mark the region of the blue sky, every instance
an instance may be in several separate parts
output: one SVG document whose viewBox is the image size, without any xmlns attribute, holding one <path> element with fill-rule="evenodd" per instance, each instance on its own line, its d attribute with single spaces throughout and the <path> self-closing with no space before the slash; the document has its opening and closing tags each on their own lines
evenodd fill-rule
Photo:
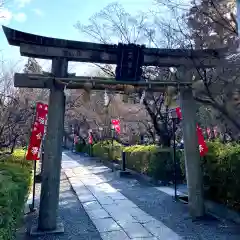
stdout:
<svg viewBox="0 0 240 240">
<path fill-rule="evenodd" d="M 87 39 L 86 36 L 78 32 L 79 31 L 72 26 L 78 21 L 87 25 L 89 19 L 94 13 L 99 11 L 106 6 L 115 1 L 109 0 L 36 0 L 7 0 L 3 9 L 0 9 L 0 15 L 6 17 L 0 19 L 2 24 L 18 30 L 46 36 L 84 41 L 91 41 L 91 39 Z M 152 6 L 152 0 L 118 0 L 119 3 L 125 8 L 125 10 L 133 14 L 139 11 L 148 11 Z M 1 29 L 0 34 L 0 50 L 2 50 L 3 58 L 7 58 L 17 62 L 20 58 L 19 49 L 16 47 L 9 46 Z M 76 71 L 84 71 L 83 65 Z"/>
</svg>

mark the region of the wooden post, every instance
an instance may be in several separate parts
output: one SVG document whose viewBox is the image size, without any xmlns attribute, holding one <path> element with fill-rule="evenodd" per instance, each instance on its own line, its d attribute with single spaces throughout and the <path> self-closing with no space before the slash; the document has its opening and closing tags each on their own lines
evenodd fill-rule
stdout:
<svg viewBox="0 0 240 240">
<path fill-rule="evenodd" d="M 57 222 L 57 216 L 59 200 L 60 175 L 61 171 L 62 147 L 62 143 L 64 127 L 65 101 L 64 91 L 63 86 L 58 86 L 55 83 L 50 89 L 49 107 L 47 131 L 45 145 L 45 151 L 43 164 L 43 173 L 41 193 L 40 204 L 39 216 L 38 223 L 38 230 L 47 232 L 52 231 L 58 231 L 59 226 Z M 54 76 L 59 77 L 67 77 L 68 60 L 63 58 L 52 59 L 52 72 Z"/>
<path fill-rule="evenodd" d="M 196 120 L 196 108 L 195 101 L 193 97 L 192 88 L 184 88 L 186 89 L 181 89 L 180 94 L 180 103 L 182 112 L 183 120 L 183 134 L 184 144 L 185 162 L 186 174 L 188 189 L 188 202 L 190 213 L 193 219 L 204 216 L 204 201 L 203 190 L 202 171 L 200 161 L 199 147 L 198 142 L 196 128 L 197 123 Z M 181 79 L 183 76 L 185 80 L 187 76 L 190 78 L 192 77 L 191 73 L 184 71 L 181 75 Z"/>
</svg>

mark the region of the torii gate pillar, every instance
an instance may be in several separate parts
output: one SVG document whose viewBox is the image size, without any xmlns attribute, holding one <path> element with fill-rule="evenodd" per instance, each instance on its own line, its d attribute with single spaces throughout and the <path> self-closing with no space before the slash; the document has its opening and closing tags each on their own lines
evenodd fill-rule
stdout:
<svg viewBox="0 0 240 240">
<path fill-rule="evenodd" d="M 44 232 L 50 231 L 59 232 L 63 232 L 63 226 L 57 223 L 58 208 L 59 200 L 60 176 L 61 172 L 62 144 L 64 125 L 65 103 L 65 98 L 63 86 L 59 86 L 53 82 L 53 83 L 50 89 L 49 108 L 47 130 L 45 145 L 45 151 L 43 164 L 43 173 L 41 193 L 40 204 L 40 208 L 38 224 L 38 230 Z M 68 62 L 66 58 L 56 58 L 52 60 L 52 74 L 56 77 L 67 77 Z"/>
<path fill-rule="evenodd" d="M 195 101 L 193 97 L 193 93 L 191 88 L 187 87 L 180 90 L 180 104 L 182 112 L 183 120 L 182 122 L 183 126 L 183 131 L 185 163 L 186 174 L 188 190 L 188 203 L 190 214 L 194 219 L 204 216 L 205 212 L 204 205 L 203 182 L 203 178 L 201 165 L 200 160 L 198 139 L 196 129 L 197 124 L 196 117 L 196 108 Z M 191 81 L 192 77 L 191 71 L 181 69 L 179 72 L 181 80 L 187 78 L 187 80 Z"/>
</svg>

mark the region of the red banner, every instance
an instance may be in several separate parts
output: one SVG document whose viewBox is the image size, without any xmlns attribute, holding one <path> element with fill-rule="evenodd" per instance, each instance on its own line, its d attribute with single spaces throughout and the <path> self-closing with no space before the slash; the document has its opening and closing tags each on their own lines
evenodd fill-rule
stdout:
<svg viewBox="0 0 240 240">
<path fill-rule="evenodd" d="M 199 148 L 200 156 L 204 156 L 208 151 L 208 148 L 206 143 L 204 139 L 203 133 L 201 128 L 197 125 L 197 130 L 196 128 L 198 138 Z M 179 119 L 182 120 L 182 115 L 181 108 L 179 107 L 176 108 L 176 113 Z"/>
<path fill-rule="evenodd" d="M 208 151 L 208 148 L 206 142 L 205 142 L 203 133 L 201 128 L 197 125 L 197 132 L 199 147 L 200 156 L 204 156 Z"/>
<path fill-rule="evenodd" d="M 89 144 L 93 144 L 93 139 L 91 131 L 89 134 L 88 142 Z"/>
<path fill-rule="evenodd" d="M 121 130 L 120 125 L 120 120 L 116 119 L 112 119 L 111 121 L 113 126 L 114 126 L 115 131 L 116 131 L 119 135 Z"/>
<path fill-rule="evenodd" d="M 39 152 L 43 135 L 44 135 L 44 129 L 47 115 L 48 111 L 48 105 L 41 103 L 37 103 L 36 108 L 36 115 L 34 123 L 32 129 L 29 144 L 27 153 L 26 158 L 28 160 L 39 160 Z"/>
<path fill-rule="evenodd" d="M 80 138 L 76 135 L 74 135 L 74 144 L 76 145 L 78 143 L 79 139 Z"/>
<path fill-rule="evenodd" d="M 177 117 L 181 120 L 182 120 L 182 115 L 180 107 L 177 107 L 176 110 Z"/>
</svg>

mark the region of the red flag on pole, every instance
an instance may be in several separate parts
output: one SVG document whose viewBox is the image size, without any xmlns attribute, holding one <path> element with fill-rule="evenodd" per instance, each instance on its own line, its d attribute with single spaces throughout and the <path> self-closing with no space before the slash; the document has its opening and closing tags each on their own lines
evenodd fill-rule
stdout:
<svg viewBox="0 0 240 240">
<path fill-rule="evenodd" d="M 120 126 L 120 120 L 116 119 L 112 119 L 111 121 L 114 128 L 117 133 L 120 134 L 121 129 Z"/>
<path fill-rule="evenodd" d="M 93 138 L 91 132 L 89 135 L 89 144 L 92 144 L 93 142 Z"/>
<path fill-rule="evenodd" d="M 199 147 L 200 156 L 204 156 L 208 151 L 208 148 L 206 143 L 204 139 L 203 133 L 201 128 L 197 125 L 197 130 L 196 128 L 197 134 L 198 139 Z M 179 107 L 176 108 L 176 113 L 179 119 L 182 120 L 182 115 L 181 108 Z"/>
<path fill-rule="evenodd" d="M 76 135 L 74 135 L 74 144 L 76 145 L 78 143 L 79 139 L 80 138 Z"/>
<path fill-rule="evenodd" d="M 37 103 L 36 108 L 36 115 L 34 123 L 32 129 L 29 143 L 28 150 L 26 155 L 26 159 L 29 160 L 39 160 L 39 152 L 41 144 L 42 139 L 44 134 L 44 129 L 47 115 L 48 111 L 48 105 L 41 103 Z"/>
<path fill-rule="evenodd" d="M 197 132 L 199 147 L 200 156 L 204 156 L 208 151 L 208 148 L 206 143 L 204 139 L 203 133 L 201 128 L 197 125 Z"/>
<path fill-rule="evenodd" d="M 93 144 L 93 140 L 92 131 L 91 128 L 88 132 L 88 142 L 89 144 Z"/>
<path fill-rule="evenodd" d="M 120 133 L 120 125 L 115 125 L 115 130 L 119 135 Z"/>
<path fill-rule="evenodd" d="M 177 117 L 181 120 L 182 120 L 182 116 L 181 109 L 180 107 L 177 107 L 176 110 Z"/>
</svg>

